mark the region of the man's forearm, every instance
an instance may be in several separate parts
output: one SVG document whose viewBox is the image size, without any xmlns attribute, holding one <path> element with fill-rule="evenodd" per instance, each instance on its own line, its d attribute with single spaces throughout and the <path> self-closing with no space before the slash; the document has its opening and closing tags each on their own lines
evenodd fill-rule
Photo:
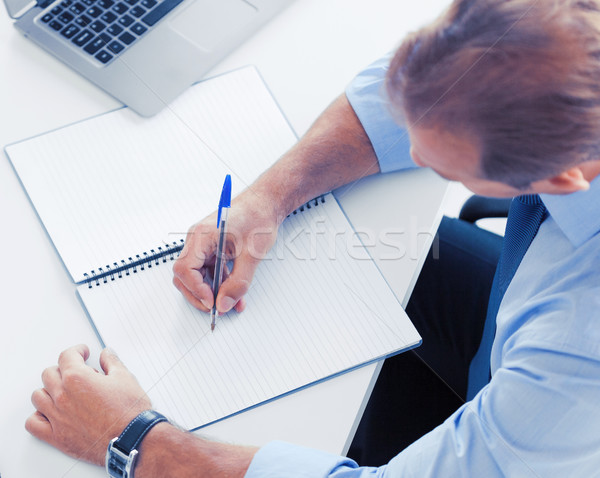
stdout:
<svg viewBox="0 0 600 478">
<path fill-rule="evenodd" d="M 208 441 L 188 432 L 184 432 L 169 424 L 164 423 L 155 426 L 142 441 L 138 463 L 135 470 L 135 477 L 140 478 L 159 478 L 172 477 L 185 478 L 189 477 L 200 478 L 205 478 L 217 476 L 227 478 L 243 478 L 258 448 L 238 446 Z"/>
<path fill-rule="evenodd" d="M 281 221 L 293 210 L 318 195 L 363 177 L 379 172 L 379 167 L 376 155 L 368 137 L 345 95 L 341 95 L 325 110 L 299 142 L 271 168 L 256 181 L 251 188 L 253 192 L 275 202 L 278 208 L 278 215 Z"/>
</svg>

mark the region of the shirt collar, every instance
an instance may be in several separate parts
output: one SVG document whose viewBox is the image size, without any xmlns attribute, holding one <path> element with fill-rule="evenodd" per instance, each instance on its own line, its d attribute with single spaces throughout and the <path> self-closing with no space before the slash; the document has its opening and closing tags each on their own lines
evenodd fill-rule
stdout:
<svg viewBox="0 0 600 478">
<path fill-rule="evenodd" d="M 551 216 L 572 244 L 576 247 L 580 246 L 600 231 L 600 175 L 590 183 L 590 188 L 586 191 L 581 191 L 566 195 L 561 195 L 539 194 Z"/>
</svg>

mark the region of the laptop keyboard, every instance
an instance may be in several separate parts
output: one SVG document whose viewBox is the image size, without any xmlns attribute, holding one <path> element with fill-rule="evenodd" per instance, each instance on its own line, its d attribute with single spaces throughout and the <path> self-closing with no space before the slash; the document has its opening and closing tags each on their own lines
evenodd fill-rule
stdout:
<svg viewBox="0 0 600 478">
<path fill-rule="evenodd" d="M 70 43 L 101 64 L 107 64 L 112 61 L 143 36 L 167 14 L 184 0 L 63 0 L 53 4 L 42 13 L 39 19 L 48 29 Z"/>
</svg>

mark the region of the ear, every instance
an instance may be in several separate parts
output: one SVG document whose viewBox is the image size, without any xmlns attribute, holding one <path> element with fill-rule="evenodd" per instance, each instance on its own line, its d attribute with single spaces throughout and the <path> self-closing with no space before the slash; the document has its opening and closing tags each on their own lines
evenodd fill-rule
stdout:
<svg viewBox="0 0 600 478">
<path fill-rule="evenodd" d="M 568 194 L 579 191 L 583 191 L 589 189 L 590 185 L 588 181 L 585 177 L 580 167 L 576 166 L 555 176 L 532 183 L 532 189 L 539 193 L 556 194 Z"/>
</svg>

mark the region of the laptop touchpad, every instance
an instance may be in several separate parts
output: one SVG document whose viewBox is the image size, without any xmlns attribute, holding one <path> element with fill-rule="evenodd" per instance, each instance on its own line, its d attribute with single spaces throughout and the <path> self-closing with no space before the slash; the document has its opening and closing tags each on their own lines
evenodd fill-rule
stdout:
<svg viewBox="0 0 600 478">
<path fill-rule="evenodd" d="M 215 47 L 223 40 L 237 32 L 253 19 L 258 13 L 256 8 L 242 0 L 194 0 L 188 7 L 183 9 L 175 18 L 170 21 L 170 25 L 180 34 L 200 48 L 209 51 Z"/>
</svg>

